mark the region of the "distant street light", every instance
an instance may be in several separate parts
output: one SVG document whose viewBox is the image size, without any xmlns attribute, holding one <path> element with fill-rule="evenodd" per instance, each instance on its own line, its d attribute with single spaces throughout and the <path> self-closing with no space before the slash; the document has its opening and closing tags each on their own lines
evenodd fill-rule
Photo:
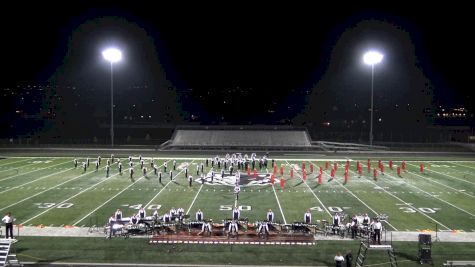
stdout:
<svg viewBox="0 0 475 267">
<path fill-rule="evenodd" d="M 383 60 L 383 55 L 380 53 L 376 51 L 369 51 L 364 54 L 363 59 L 364 63 L 370 65 L 371 65 L 371 71 L 372 69 L 371 76 L 371 108 L 370 129 L 369 138 L 370 146 L 374 145 L 373 144 L 373 95 L 374 75 L 374 65 L 379 63 Z"/>
<path fill-rule="evenodd" d="M 120 61 L 122 59 L 122 55 L 121 51 L 115 48 L 108 48 L 102 52 L 103 58 L 110 62 L 111 70 L 111 125 L 110 129 L 111 141 L 111 145 L 113 148 L 114 144 L 114 131 L 113 122 L 114 124 L 113 116 L 114 112 L 113 111 L 113 63 Z"/>
</svg>

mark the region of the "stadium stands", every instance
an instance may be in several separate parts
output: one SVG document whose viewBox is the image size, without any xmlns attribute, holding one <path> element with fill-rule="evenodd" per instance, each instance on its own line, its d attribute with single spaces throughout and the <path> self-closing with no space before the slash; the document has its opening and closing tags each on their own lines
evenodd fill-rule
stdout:
<svg viewBox="0 0 475 267">
<path fill-rule="evenodd" d="M 182 129 L 178 128 L 174 133 L 171 141 L 167 143 L 169 148 L 230 148 L 235 147 L 254 148 L 270 148 L 274 147 L 283 148 L 303 149 L 312 147 L 311 140 L 305 129 L 280 129 L 276 128 L 272 129 L 235 128 L 222 129 L 218 128 L 204 129 Z"/>
</svg>

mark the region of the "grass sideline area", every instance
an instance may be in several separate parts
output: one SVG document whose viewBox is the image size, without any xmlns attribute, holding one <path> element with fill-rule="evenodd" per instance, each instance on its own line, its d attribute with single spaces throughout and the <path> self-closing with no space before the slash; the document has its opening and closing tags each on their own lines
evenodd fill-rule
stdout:
<svg viewBox="0 0 475 267">
<path fill-rule="evenodd" d="M 107 240 L 103 238 L 40 237 L 22 237 L 20 242 L 15 244 L 17 255 L 22 262 L 34 262 L 40 264 L 67 262 L 74 263 L 124 263 L 137 264 L 141 263 L 207 265 L 275 265 L 318 266 L 334 266 L 333 258 L 338 251 L 344 253 L 350 249 L 355 259 L 360 243 L 356 241 L 319 241 L 316 246 L 256 246 L 234 245 L 201 245 L 179 244 L 149 245 L 145 239 L 137 238 Z M 441 266 L 448 260 L 474 260 L 475 243 L 434 243 L 432 247 L 432 255 L 434 266 Z M 418 259 L 418 242 L 393 242 L 399 266 L 420 266 Z M 388 258 L 386 251 L 369 251 L 365 263 L 369 266 L 387 266 Z"/>
</svg>

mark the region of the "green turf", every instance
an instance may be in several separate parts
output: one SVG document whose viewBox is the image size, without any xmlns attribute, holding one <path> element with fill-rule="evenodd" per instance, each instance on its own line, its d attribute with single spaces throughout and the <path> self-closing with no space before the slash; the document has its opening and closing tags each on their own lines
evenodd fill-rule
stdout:
<svg viewBox="0 0 475 267">
<path fill-rule="evenodd" d="M 167 245 L 149 245 L 146 239 L 116 239 L 108 240 L 101 238 L 64 238 L 22 237 L 20 242 L 15 245 L 16 252 L 20 260 L 24 262 L 86 262 L 133 263 L 206 264 L 278 265 L 333 266 L 333 258 L 337 252 L 344 252 L 351 250 L 355 258 L 360 244 L 355 241 L 350 242 L 334 241 L 321 241 L 315 246 L 266 246 L 232 245 L 187 245 L 183 244 Z M 448 260 L 474 260 L 475 243 L 435 243 L 432 248 L 432 256 L 435 266 L 440 266 Z M 418 244 L 414 242 L 394 242 L 393 246 L 396 252 L 396 256 L 400 266 L 419 266 L 418 257 Z M 385 251 L 370 251 L 367 255 L 365 264 L 380 264 L 388 262 L 388 257 Z M 46 242 L 50 246 L 44 246 Z"/>
</svg>

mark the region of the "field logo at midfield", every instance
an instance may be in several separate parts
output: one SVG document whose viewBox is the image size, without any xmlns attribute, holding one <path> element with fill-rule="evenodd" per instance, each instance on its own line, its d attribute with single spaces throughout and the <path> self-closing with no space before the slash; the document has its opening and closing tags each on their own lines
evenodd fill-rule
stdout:
<svg viewBox="0 0 475 267">
<path fill-rule="evenodd" d="M 242 186 L 265 185 L 271 184 L 271 173 L 257 173 L 256 179 L 251 172 L 251 176 L 249 176 L 245 173 L 241 172 L 240 176 L 239 183 Z M 229 175 L 229 172 L 226 172 L 222 178 L 220 172 L 215 172 L 213 182 L 211 178 L 211 172 L 208 172 L 204 178 L 206 184 L 211 185 L 225 185 L 234 187 L 236 183 L 236 176 L 234 172 L 233 175 Z M 201 178 L 197 177 L 194 181 L 201 184 Z"/>
</svg>

